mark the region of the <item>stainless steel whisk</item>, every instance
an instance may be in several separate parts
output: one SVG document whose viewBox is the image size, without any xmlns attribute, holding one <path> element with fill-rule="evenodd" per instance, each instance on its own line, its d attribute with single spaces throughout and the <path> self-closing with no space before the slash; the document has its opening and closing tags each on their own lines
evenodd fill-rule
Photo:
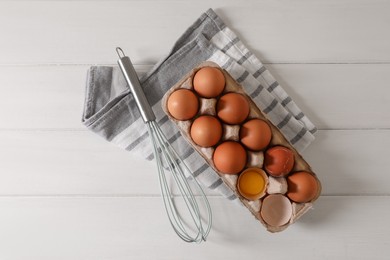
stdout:
<svg viewBox="0 0 390 260">
<path fill-rule="evenodd" d="M 116 51 L 119 57 L 118 64 L 130 88 L 130 90 L 139 109 L 142 118 L 147 126 L 149 135 L 152 141 L 154 156 L 156 160 L 158 169 L 160 186 L 163 202 L 170 222 L 174 230 L 181 239 L 187 242 L 194 242 L 199 243 L 206 240 L 211 228 L 212 220 L 211 208 L 205 194 L 197 180 L 192 176 L 191 172 L 172 147 L 156 122 L 156 117 L 149 104 L 144 93 L 134 68 L 128 56 L 126 56 L 121 48 L 117 47 Z M 189 222 L 185 222 L 174 202 L 174 196 L 168 184 L 167 177 L 167 172 L 170 172 L 181 194 L 183 200 L 190 216 Z M 199 192 L 206 209 L 206 222 L 202 218 L 201 211 L 195 196 L 185 175 L 185 172 L 189 173 L 191 179 Z M 188 229 L 194 229 L 190 231 L 195 234 L 190 234 Z"/>
</svg>

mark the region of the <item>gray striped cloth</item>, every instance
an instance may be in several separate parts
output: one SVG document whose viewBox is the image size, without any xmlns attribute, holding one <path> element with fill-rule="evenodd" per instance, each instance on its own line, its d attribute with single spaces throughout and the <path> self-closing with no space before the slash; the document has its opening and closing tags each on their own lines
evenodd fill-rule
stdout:
<svg viewBox="0 0 390 260">
<path fill-rule="evenodd" d="M 140 78 L 145 93 L 156 115 L 157 121 L 170 142 L 198 180 L 205 186 L 218 191 L 230 200 L 237 199 L 233 193 L 205 161 L 183 138 L 176 127 L 163 112 L 161 106 L 161 99 L 165 92 L 170 88 L 194 67 L 203 61 L 207 60 L 215 62 L 227 71 L 244 87 L 246 92 L 275 125 L 279 128 L 295 148 L 299 151 L 304 150 L 314 139 L 315 127 L 297 106 L 260 61 L 223 22 L 211 8 L 196 20 L 177 41 L 167 56 L 154 66 L 150 72 Z M 153 160 L 153 153 L 146 126 L 141 118 L 132 96 L 118 67 L 106 66 L 93 66 L 88 71 L 84 111 L 82 121 L 87 128 L 114 144 L 130 152 L 135 156 L 140 156 L 149 160 Z"/>
</svg>

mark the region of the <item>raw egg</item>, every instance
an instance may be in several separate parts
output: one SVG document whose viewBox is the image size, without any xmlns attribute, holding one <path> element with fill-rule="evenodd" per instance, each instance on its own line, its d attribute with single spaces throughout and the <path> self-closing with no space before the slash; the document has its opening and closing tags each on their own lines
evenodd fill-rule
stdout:
<svg viewBox="0 0 390 260">
<path fill-rule="evenodd" d="M 261 208 L 260 213 L 264 221 L 269 225 L 275 227 L 279 227 L 284 225 L 288 223 L 291 218 L 292 214 L 292 204 L 288 198 L 281 194 L 274 194 L 268 196 L 263 200 Z"/>
<path fill-rule="evenodd" d="M 224 122 L 228 124 L 239 124 L 243 122 L 247 118 L 249 114 L 249 109 L 250 109 L 248 100 L 242 95 L 237 93 L 229 93 L 222 96 L 219 100 L 217 104 L 217 114 L 220 119 Z"/>
<path fill-rule="evenodd" d="M 266 174 L 262 169 L 253 167 L 254 168 L 249 168 L 242 172 L 239 177 L 237 183 L 237 188 L 240 194 L 245 198 L 249 200 L 256 200 L 260 198 L 264 195 L 267 186 L 268 178 Z"/>
<path fill-rule="evenodd" d="M 246 152 L 242 145 L 237 142 L 231 141 L 226 141 L 219 145 L 215 150 L 213 156 L 213 161 L 216 168 L 221 172 L 227 174 L 237 174 L 242 171 L 245 166 L 247 161 L 247 157 Z"/>
<path fill-rule="evenodd" d="M 225 85 L 225 78 L 222 72 L 218 68 L 212 67 L 204 67 L 197 72 L 194 77 L 193 81 L 193 85 L 195 90 L 201 97 L 208 98 L 213 98 L 221 94 L 224 89 Z"/>
<path fill-rule="evenodd" d="M 253 119 L 243 124 L 240 130 L 240 139 L 243 144 L 248 148 L 252 150 L 257 151 L 261 150 L 268 146 L 271 140 L 272 134 L 270 126 L 264 121 L 259 119 Z"/>
<path fill-rule="evenodd" d="M 222 134 L 222 126 L 219 120 L 213 116 L 205 115 L 206 116 L 201 116 L 195 119 L 191 127 L 190 134 L 193 141 L 198 145 L 204 147 L 208 147 L 213 146 L 217 144 L 221 138 Z"/>
<path fill-rule="evenodd" d="M 289 149 L 283 146 L 274 146 L 266 151 L 265 154 L 264 168 L 269 174 L 275 177 L 279 177 L 286 176 L 292 169 L 294 165 L 294 156 L 293 152 Z"/>
<path fill-rule="evenodd" d="M 168 110 L 171 116 L 178 120 L 186 120 L 190 119 L 195 116 L 198 111 L 199 103 L 198 99 L 195 94 L 191 91 L 187 89 L 180 89 L 173 92 L 169 97 L 167 103 Z"/>
<path fill-rule="evenodd" d="M 319 185 L 317 179 L 311 174 L 307 172 L 297 172 L 287 177 L 288 187 L 287 196 L 292 200 L 299 203 L 303 203 L 308 202 L 312 200 L 317 196 L 319 189 Z"/>
</svg>

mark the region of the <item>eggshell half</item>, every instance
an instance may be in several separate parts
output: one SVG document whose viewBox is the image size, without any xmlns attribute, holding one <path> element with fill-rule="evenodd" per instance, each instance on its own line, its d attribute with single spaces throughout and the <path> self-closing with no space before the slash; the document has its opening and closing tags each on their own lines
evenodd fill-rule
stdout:
<svg viewBox="0 0 390 260">
<path fill-rule="evenodd" d="M 288 223 L 291 218 L 292 214 L 292 205 L 290 201 L 286 196 L 279 194 L 274 194 L 268 196 L 264 198 L 261 208 L 260 213 L 264 221 L 269 225 L 275 227 L 279 227 L 284 225 Z"/>
<path fill-rule="evenodd" d="M 283 146 L 274 146 L 266 151 L 265 154 L 264 168 L 269 174 L 275 177 L 281 177 L 285 176 L 290 173 L 294 165 L 294 156 L 293 152 L 289 149 Z"/>
</svg>

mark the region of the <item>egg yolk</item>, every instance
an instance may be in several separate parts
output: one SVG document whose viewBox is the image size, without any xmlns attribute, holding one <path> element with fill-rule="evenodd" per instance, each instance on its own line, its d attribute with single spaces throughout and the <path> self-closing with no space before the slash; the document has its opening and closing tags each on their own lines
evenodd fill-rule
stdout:
<svg viewBox="0 0 390 260">
<path fill-rule="evenodd" d="M 264 190 L 265 186 L 265 181 L 264 179 L 258 172 L 254 171 L 245 171 L 240 177 L 239 183 L 240 191 L 243 193 L 249 195 L 256 195 L 260 193 Z"/>
</svg>

